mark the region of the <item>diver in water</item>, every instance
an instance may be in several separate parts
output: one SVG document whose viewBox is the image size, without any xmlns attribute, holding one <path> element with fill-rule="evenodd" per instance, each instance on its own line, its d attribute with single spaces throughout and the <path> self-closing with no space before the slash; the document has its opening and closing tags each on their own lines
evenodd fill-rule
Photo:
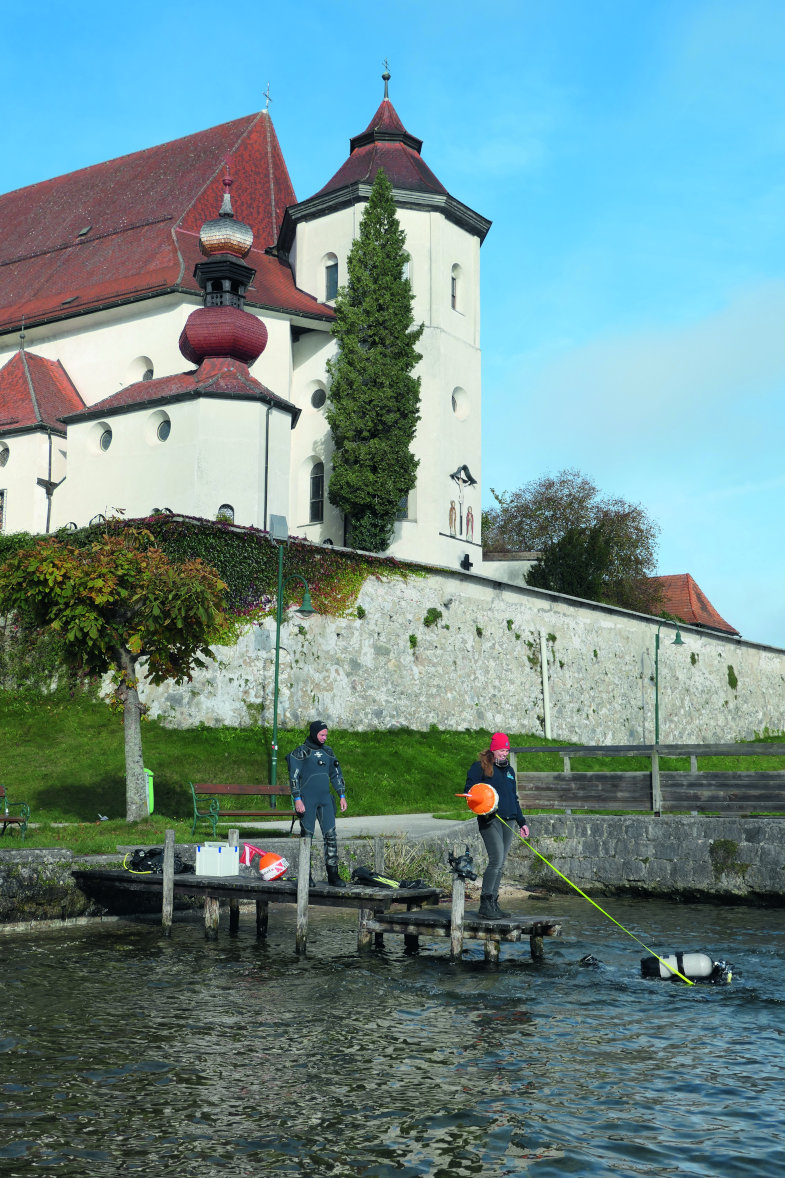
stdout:
<svg viewBox="0 0 785 1178">
<path fill-rule="evenodd" d="M 488 864 L 483 876 L 481 890 L 481 901 L 478 913 L 479 917 L 492 919 L 510 916 L 509 912 L 499 909 L 498 894 L 504 865 L 515 831 L 519 829 L 525 838 L 529 836 L 529 830 L 518 799 L 516 778 L 509 762 L 509 740 L 505 733 L 493 733 L 489 748 L 483 751 L 469 769 L 466 778 L 466 789 L 482 781 L 487 782 L 496 790 L 499 800 L 497 810 L 489 815 L 478 815 L 478 827 L 488 855 Z M 497 813 L 507 824 L 497 821 Z"/>
<path fill-rule="evenodd" d="M 300 820 L 303 836 L 313 839 L 317 818 L 322 831 L 328 884 L 335 887 L 345 886 L 339 875 L 335 804 L 330 788 L 332 784 L 338 794 L 341 812 L 347 809 L 346 788 L 339 763 L 333 751 L 326 743 L 328 728 L 325 722 L 317 720 L 310 724 L 308 738 L 286 757 L 294 806 Z"/>
</svg>

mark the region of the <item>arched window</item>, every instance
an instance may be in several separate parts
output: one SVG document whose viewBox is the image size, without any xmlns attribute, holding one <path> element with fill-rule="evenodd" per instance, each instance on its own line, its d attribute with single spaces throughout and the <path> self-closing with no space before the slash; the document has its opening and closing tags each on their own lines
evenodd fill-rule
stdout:
<svg viewBox="0 0 785 1178">
<path fill-rule="evenodd" d="M 235 515 L 233 506 L 227 503 L 223 503 L 218 509 L 216 516 L 217 521 L 232 523 L 234 522 Z"/>
<path fill-rule="evenodd" d="M 462 271 L 460 265 L 454 264 L 451 269 L 450 305 L 453 310 L 460 311 L 460 305 L 462 293 L 461 290 L 461 277 Z"/>
<path fill-rule="evenodd" d="M 331 253 L 324 256 L 323 262 L 324 272 L 324 301 L 329 302 L 336 298 L 338 290 L 338 260 L 335 254 Z"/>
<path fill-rule="evenodd" d="M 310 478 L 310 500 L 309 523 L 323 523 L 324 509 L 324 463 L 316 462 L 311 469 Z"/>
</svg>

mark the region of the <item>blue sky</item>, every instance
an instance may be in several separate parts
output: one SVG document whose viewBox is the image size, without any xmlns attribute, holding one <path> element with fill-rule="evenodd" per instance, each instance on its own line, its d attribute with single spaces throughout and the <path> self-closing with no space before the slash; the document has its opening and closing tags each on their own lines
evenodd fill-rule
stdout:
<svg viewBox="0 0 785 1178">
<path fill-rule="evenodd" d="M 392 99 L 406 127 L 424 140 L 423 156 L 452 194 L 494 221 L 483 248 L 483 459 L 486 496 L 571 465 L 590 475 L 605 493 L 642 503 L 661 527 L 658 572 L 692 574 L 723 616 L 751 640 L 785 647 L 785 546 L 782 542 L 785 471 L 785 10 L 781 0 L 507 0 L 486 5 L 400 0 L 378 7 L 347 0 L 291 5 L 141 2 L 117 8 L 91 1 L 37 4 L 35 21 L 5 0 L 0 61 L 4 83 L 4 112 L 0 134 L 0 189 L 8 190 L 260 110 L 269 81 L 273 118 L 299 199 L 319 189 L 348 154 L 348 138 L 364 128 L 381 98 L 381 59 L 390 58 Z"/>
</svg>

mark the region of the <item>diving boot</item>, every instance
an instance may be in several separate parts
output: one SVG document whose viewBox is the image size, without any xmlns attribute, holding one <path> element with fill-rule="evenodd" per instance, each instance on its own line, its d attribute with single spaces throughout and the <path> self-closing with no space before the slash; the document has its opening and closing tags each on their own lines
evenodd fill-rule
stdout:
<svg viewBox="0 0 785 1178">
<path fill-rule="evenodd" d="M 497 919 L 497 914 L 494 906 L 492 894 L 482 894 L 480 905 L 478 911 L 478 917 L 486 919 Z"/>
<path fill-rule="evenodd" d="M 337 833 L 334 829 L 324 834 L 325 863 L 327 874 L 328 884 L 333 887 L 342 888 L 346 886 L 339 873 L 338 860 Z"/>
<path fill-rule="evenodd" d="M 492 897 L 492 901 L 495 912 L 495 916 L 498 918 L 507 918 L 511 916 L 510 912 L 500 908 L 498 901 L 498 893 Z"/>
</svg>

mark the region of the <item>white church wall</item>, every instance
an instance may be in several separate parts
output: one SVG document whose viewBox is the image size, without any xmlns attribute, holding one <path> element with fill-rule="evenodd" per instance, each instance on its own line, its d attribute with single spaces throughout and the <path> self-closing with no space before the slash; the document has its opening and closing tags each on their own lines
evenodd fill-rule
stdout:
<svg viewBox="0 0 785 1178">
<path fill-rule="evenodd" d="M 47 501 L 44 489 L 36 484 L 37 478 L 48 478 L 49 445 L 46 431 L 32 431 L 15 435 L 4 434 L 0 439 L 0 447 L 7 456 L 5 464 L 0 467 L 0 494 L 2 498 L 2 531 L 6 533 L 25 531 L 43 533 L 46 529 Z M 61 477 L 62 461 L 59 454 L 64 440 L 53 436 L 52 443 L 53 453 L 52 477 L 55 482 Z"/>
<path fill-rule="evenodd" d="M 71 521 L 82 527 L 99 512 L 109 516 L 120 512 L 129 517 L 145 516 L 156 508 L 168 508 L 175 512 L 214 518 L 222 505 L 231 504 L 237 524 L 263 526 L 265 459 L 265 406 L 256 402 L 205 398 L 150 407 L 72 426 L 70 432 L 70 476 L 55 498 L 58 526 Z M 274 409 L 270 415 L 268 478 L 268 511 L 276 511 L 287 495 L 278 488 L 288 486 L 290 415 Z M 170 421 L 169 436 L 161 441 L 157 430 L 163 419 Z M 106 451 L 101 449 L 101 437 L 107 428 L 111 429 L 111 443 Z"/>
</svg>

